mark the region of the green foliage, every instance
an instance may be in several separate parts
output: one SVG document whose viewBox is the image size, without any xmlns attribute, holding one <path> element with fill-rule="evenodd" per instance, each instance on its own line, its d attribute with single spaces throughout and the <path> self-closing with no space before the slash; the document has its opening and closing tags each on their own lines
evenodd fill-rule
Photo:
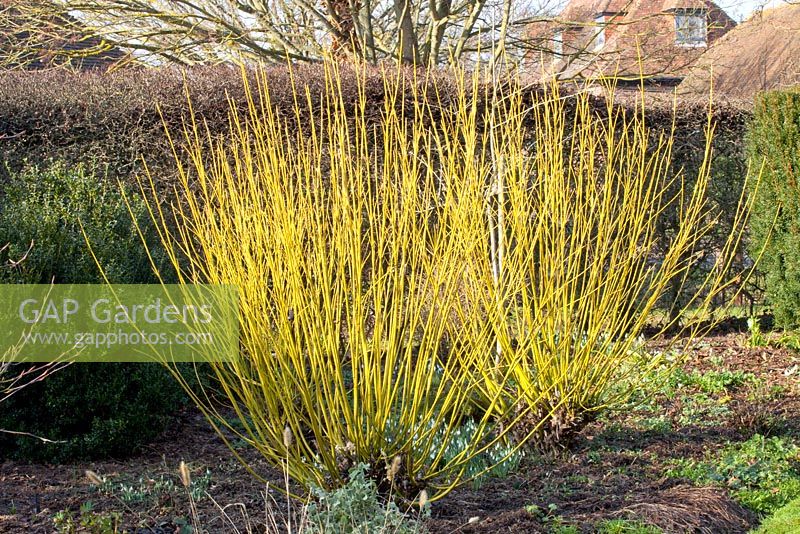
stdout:
<svg viewBox="0 0 800 534">
<path fill-rule="evenodd" d="M 524 508 L 526 512 L 540 522 L 547 531 L 553 534 L 571 534 L 579 532 L 578 527 L 566 523 L 562 515 L 558 514 L 558 505 L 551 503 L 544 507 L 533 504 L 527 505 Z"/>
<path fill-rule="evenodd" d="M 183 487 L 170 476 L 163 474 L 151 477 L 140 477 L 136 481 L 124 476 L 111 478 L 105 476 L 101 477 L 102 483 L 95 487 L 106 495 L 110 495 L 115 497 L 125 504 L 138 503 L 155 504 L 163 499 L 168 500 L 172 499 L 174 495 L 187 493 L 196 502 L 204 499 L 211 484 L 212 476 L 210 469 L 206 469 L 203 475 L 196 477 L 192 477 L 188 487 Z"/>
<path fill-rule="evenodd" d="M 392 500 L 386 503 L 381 502 L 375 482 L 368 477 L 367 472 L 370 467 L 365 464 L 360 464 L 350 470 L 347 483 L 340 488 L 329 492 L 319 488 L 312 488 L 314 499 L 307 507 L 306 512 L 307 527 L 302 531 L 306 534 L 324 534 L 334 532 L 344 534 L 396 533 L 401 534 L 421 534 L 427 531 L 418 519 L 419 515 L 425 516 L 429 514 L 429 507 L 423 508 L 422 513 L 409 511 L 404 514 Z"/>
<path fill-rule="evenodd" d="M 638 408 L 650 411 L 661 410 L 657 401 L 659 396 L 674 397 L 676 382 L 674 376 L 680 369 L 681 356 L 672 352 L 666 354 L 658 352 L 650 352 L 641 347 L 630 355 L 630 362 L 623 367 L 619 380 L 615 381 L 616 387 L 623 391 L 630 391 L 626 403 L 620 406 L 621 410 L 628 411 Z M 651 363 L 647 366 L 642 365 L 641 360 L 649 359 Z"/>
<path fill-rule="evenodd" d="M 580 530 L 577 526 L 568 524 L 559 524 L 561 523 L 550 526 L 550 534 L 580 534 Z"/>
<path fill-rule="evenodd" d="M 789 439 L 777 437 L 767 438 L 757 434 L 746 442 L 731 444 L 718 454 L 703 461 L 687 459 L 674 461 L 675 466 L 667 471 L 668 476 L 687 478 L 699 484 L 715 483 L 727 487 L 735 498 L 744 506 L 762 514 L 768 514 L 792 500 L 800 496 L 800 447 Z"/>
<path fill-rule="evenodd" d="M 671 386 L 675 389 L 682 387 L 696 387 L 702 392 L 708 394 L 716 394 L 728 391 L 733 391 L 743 386 L 748 383 L 756 381 L 756 377 L 751 373 L 740 371 L 723 370 L 719 371 L 709 371 L 701 372 L 697 370 L 687 372 L 681 368 L 677 368 L 671 378 Z"/>
<path fill-rule="evenodd" d="M 800 497 L 790 502 L 776 511 L 772 516 L 768 517 L 753 534 L 796 534 L 800 525 Z"/>
<path fill-rule="evenodd" d="M 465 478 L 473 480 L 473 487 L 477 489 L 489 477 L 503 478 L 516 471 L 525 455 L 525 451 L 521 449 L 511 440 L 502 440 L 494 443 L 484 451 L 470 459 L 465 466 Z M 467 419 L 464 424 L 455 430 L 449 440 L 445 440 L 445 434 L 440 432 L 438 436 L 434 438 L 430 453 L 432 461 L 441 453 L 442 460 L 446 463 L 452 461 L 466 449 L 480 430 L 474 419 Z"/>
<path fill-rule="evenodd" d="M 689 371 L 679 365 L 673 357 L 665 357 L 662 363 L 644 372 L 630 377 L 638 386 L 621 410 L 634 415 L 632 422 L 642 430 L 653 432 L 668 432 L 674 430 L 674 426 L 688 426 L 707 427 L 725 424 L 730 417 L 732 408 L 731 394 L 742 388 L 761 388 L 764 382 L 751 373 L 726 369 L 701 371 L 694 369 Z M 664 411 L 664 401 L 669 401 L 676 409 L 668 416 Z M 712 363 L 718 366 L 722 366 L 722 361 Z"/>
<path fill-rule="evenodd" d="M 752 240 L 751 255 L 755 255 L 766 245 L 765 251 L 760 267 L 766 277 L 766 295 L 772 306 L 776 321 L 780 325 L 787 327 L 800 324 L 800 91 L 794 90 L 764 92 L 756 98 L 754 115 L 748 134 L 748 149 L 754 165 L 764 165 L 764 172 L 754 208 L 751 224 Z"/>
<path fill-rule="evenodd" d="M 758 317 L 748 317 L 747 322 L 749 335 L 747 341 L 747 346 L 751 348 L 765 347 L 769 345 L 769 339 L 762 333 L 760 323 Z"/>
<path fill-rule="evenodd" d="M 0 199 L 0 243 L 9 245 L 0 254 L 0 283 L 101 283 L 103 279 L 86 243 L 83 231 L 91 241 L 93 251 L 111 281 L 119 283 L 156 282 L 149 259 L 136 230 L 135 221 L 147 237 L 153 231 L 142 198 L 126 190 L 130 211 L 119 186 L 106 177 L 95 176 L 81 167 L 70 169 L 60 163 L 45 169 L 32 169 L 10 178 Z M 99 364 L 73 364 L 41 382 L 29 385 L 7 401 L 0 412 L 0 428 L 28 433 L 65 443 L 45 443 L 27 436 L 0 435 L 0 457 L 55 461 L 67 459 L 129 454 L 163 431 L 170 415 L 184 402 L 185 396 L 166 370 L 155 364 Z M 153 258 L 158 266 L 163 253 L 153 249 Z M 170 271 L 164 266 L 164 276 L 169 281 Z"/>
<path fill-rule="evenodd" d="M 130 214 L 120 187 L 107 177 L 90 174 L 82 167 L 68 168 L 60 163 L 40 170 L 33 168 L 12 177 L 4 187 L 0 205 L 0 245 L 8 245 L 0 254 L 0 282 L 36 284 L 49 283 L 99 283 L 104 280 L 86 243 L 83 231 L 92 244 L 92 250 L 112 283 L 146 283 L 156 281 L 150 262 L 136 229 L 136 220 L 146 237 L 152 235 L 153 227 L 149 222 L 142 198 L 124 190 L 130 201 Z M 163 253 L 154 250 L 156 265 L 162 265 Z M 165 265 L 164 275 L 169 279 L 169 272 Z"/>
<path fill-rule="evenodd" d="M 777 345 L 783 348 L 795 351 L 796 352 L 800 352 L 800 334 L 797 332 L 789 332 L 787 331 L 782 334 L 777 341 Z"/>
<path fill-rule="evenodd" d="M 764 347 L 772 347 L 788 349 L 796 352 L 800 352 L 800 336 L 796 330 L 785 330 L 777 337 L 766 335 L 761 332 L 760 324 L 758 318 L 752 317 L 747 320 L 748 325 L 749 335 L 747 342 L 747 346 L 751 348 Z"/>
<path fill-rule="evenodd" d="M 661 534 L 662 530 L 654 526 L 643 523 L 639 521 L 626 519 L 616 519 L 603 522 L 597 525 L 596 530 L 597 534 Z"/>
<path fill-rule="evenodd" d="M 121 515 L 119 512 L 103 513 L 94 512 L 94 506 L 90 500 L 81 505 L 78 516 L 71 510 L 62 510 L 56 513 L 53 518 L 54 526 L 58 534 L 76 534 L 79 532 L 86 532 L 90 534 L 115 534 L 119 532 L 119 528 L 121 521 Z"/>
<path fill-rule="evenodd" d="M 692 393 L 690 394 L 683 394 L 679 396 L 680 411 L 677 415 L 675 421 L 679 426 L 711 427 L 725 423 L 730 414 L 730 409 L 728 405 L 729 398 L 725 395 L 718 397 L 714 397 L 704 393 Z"/>
<path fill-rule="evenodd" d="M 108 456 L 125 456 L 137 451 L 141 446 L 156 437 L 165 429 L 176 409 L 186 402 L 186 398 L 175 381 L 164 368 L 157 364 L 94 363 L 70 365 L 41 382 L 29 385 L 8 399 L 0 412 L 0 428 L 29 433 L 64 443 L 46 443 L 28 436 L 0 434 L 0 457 L 44 461 L 60 461 Z"/>
</svg>

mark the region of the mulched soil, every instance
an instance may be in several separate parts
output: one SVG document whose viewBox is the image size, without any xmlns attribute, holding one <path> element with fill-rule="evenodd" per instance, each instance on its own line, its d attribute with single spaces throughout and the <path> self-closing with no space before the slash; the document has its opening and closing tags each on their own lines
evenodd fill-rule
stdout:
<svg viewBox="0 0 800 534">
<path fill-rule="evenodd" d="M 231 452 L 198 411 L 191 409 L 180 414 L 175 423 L 159 440 L 151 444 L 138 456 L 122 460 L 110 460 L 57 465 L 31 465 L 8 461 L 0 465 L 0 533 L 53 533 L 52 515 L 62 509 L 78 510 L 81 505 L 90 500 L 95 511 L 118 511 L 123 513 L 125 527 L 139 534 L 175 532 L 175 518 L 190 518 L 190 505 L 187 493 L 180 484 L 179 467 L 181 461 L 186 461 L 195 480 L 208 469 L 213 473 L 210 493 L 221 506 L 229 505 L 263 517 L 267 485 L 259 482 L 231 456 Z M 152 487 L 163 478 L 174 481 L 176 491 L 164 492 L 155 499 L 146 499 L 144 504 L 122 502 L 117 492 L 101 492 L 94 489 L 85 475 L 87 469 L 113 481 L 126 481 L 136 489 Z M 269 468 L 256 452 L 243 448 L 238 451 L 254 470 L 269 479 L 272 485 L 283 486 L 285 481 L 280 473 Z M 225 532 L 225 527 L 213 527 L 221 522 L 222 510 L 208 499 L 201 499 L 197 504 L 199 517 L 211 532 Z M 241 516 L 239 510 L 233 509 L 227 513 Z M 236 524 L 241 525 L 245 522 L 237 516 Z M 252 524 L 258 524 L 260 518 L 252 518 Z"/>
<path fill-rule="evenodd" d="M 643 431 L 628 423 L 632 413 L 612 414 L 585 427 L 565 450 L 524 460 L 518 472 L 501 479 L 490 479 L 477 489 L 464 486 L 434 504 L 428 527 L 434 533 L 464 532 L 521 533 L 549 532 L 557 521 L 575 524 L 587 532 L 600 521 L 617 518 L 642 519 L 669 532 L 744 533 L 757 524 L 757 518 L 733 501 L 722 489 L 692 486 L 688 481 L 663 476 L 668 461 L 678 458 L 699 458 L 733 440 L 745 440 L 755 432 L 736 415 L 718 424 L 675 423 L 669 431 Z M 124 527 L 136 534 L 177 533 L 178 518 L 191 518 L 191 504 L 179 481 L 178 466 L 183 459 L 190 466 L 194 477 L 200 477 L 208 468 L 212 473 L 208 492 L 213 498 L 196 501 L 197 516 L 208 533 L 234 531 L 222 517 L 227 513 L 242 533 L 249 524 L 254 532 L 264 532 L 265 502 L 280 510 L 286 509 L 286 500 L 272 490 L 266 499 L 267 486 L 257 481 L 232 456 L 223 442 L 195 410 L 183 412 L 171 429 L 138 456 L 129 459 L 56 465 L 28 465 L 15 462 L 0 463 L 0 533 L 54 533 L 52 516 L 61 509 L 75 510 L 90 500 L 95 511 L 117 511 L 123 514 Z M 767 385 L 784 385 L 784 396 L 759 409 L 781 417 L 787 431 L 800 436 L 800 387 L 798 380 L 799 353 L 777 348 L 746 349 L 742 333 L 708 338 L 696 346 L 685 366 L 693 370 L 743 370 L 762 378 Z M 84 474 L 87 468 L 112 480 L 128 480 L 137 487 L 151 486 L 164 477 L 173 480 L 177 489 L 139 503 L 124 504 L 116 492 L 100 492 L 92 487 Z M 243 447 L 237 451 L 273 486 L 284 485 L 282 474 L 269 468 L 256 453 Z M 732 392 L 733 404 L 747 408 L 746 390 Z M 664 402 L 664 411 L 668 416 L 676 407 Z"/>
</svg>

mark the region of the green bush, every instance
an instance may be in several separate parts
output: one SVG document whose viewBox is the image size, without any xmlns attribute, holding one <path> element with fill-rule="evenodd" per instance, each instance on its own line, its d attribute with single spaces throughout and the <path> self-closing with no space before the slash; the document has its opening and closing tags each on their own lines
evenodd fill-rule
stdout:
<svg viewBox="0 0 800 534">
<path fill-rule="evenodd" d="M 86 232 L 94 253 L 112 283 L 147 283 L 156 281 L 148 257 L 135 228 L 119 186 L 107 177 L 90 174 L 83 167 L 71 168 L 56 164 L 46 169 L 32 168 L 11 178 L 4 186 L 0 206 L 0 246 L 8 244 L 0 254 L 0 282 L 36 284 L 54 283 L 102 283 L 102 275 L 89 251 L 82 230 Z M 144 204 L 139 197 L 127 190 L 133 215 L 147 233 L 152 230 Z M 154 251 L 157 258 L 164 255 Z"/>
<path fill-rule="evenodd" d="M 624 519 L 615 519 L 602 522 L 597 528 L 597 534 L 661 534 L 662 530 L 657 527 L 643 523 L 639 521 Z"/>
<path fill-rule="evenodd" d="M 771 231 L 773 231 L 760 265 L 766 277 L 766 295 L 773 309 L 777 323 L 785 327 L 800 325 L 800 90 L 765 92 L 756 98 L 755 112 L 748 134 L 748 150 L 754 165 L 764 164 L 764 172 L 751 220 L 752 242 L 752 253 L 756 254 L 766 243 Z"/>
<path fill-rule="evenodd" d="M 156 281 L 119 187 L 110 180 L 92 175 L 81 168 L 69 169 L 61 164 L 39 171 L 33 169 L 11 178 L 0 197 L 0 244 L 9 244 L 1 253 L 0 283 L 101 283 L 102 276 L 86 245 L 81 225 L 91 241 L 95 253 L 111 281 L 121 283 L 143 283 Z M 186 397 L 166 370 L 156 364 L 84 363 L 71 365 L 41 382 L 31 384 L 5 401 L 0 414 L 0 428 L 32 434 L 64 443 L 50 444 L 27 436 L 0 434 L 0 457 L 54 461 L 131 453 L 163 430 L 175 409 Z M 131 210 L 147 232 L 146 213 L 139 197 L 131 196 Z"/>
<path fill-rule="evenodd" d="M 27 386 L 4 403 L 0 418 L 0 428 L 25 432 L 64 443 L 45 443 L 32 437 L 0 434 L 0 457 L 38 461 L 60 462 L 71 459 L 84 459 L 107 456 L 119 457 L 133 453 L 165 429 L 176 407 L 184 403 L 184 395 L 176 386 L 174 379 L 162 368 L 155 364 L 87 364 L 72 364 L 39 383 Z"/>
</svg>

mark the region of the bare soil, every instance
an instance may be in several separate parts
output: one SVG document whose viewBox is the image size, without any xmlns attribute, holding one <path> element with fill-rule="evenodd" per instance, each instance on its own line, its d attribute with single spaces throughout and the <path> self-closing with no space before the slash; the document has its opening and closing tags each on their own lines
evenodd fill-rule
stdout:
<svg viewBox="0 0 800 534">
<path fill-rule="evenodd" d="M 731 369 L 753 373 L 766 384 L 783 386 L 783 396 L 754 406 L 745 388 L 731 392 L 732 415 L 721 422 L 673 420 L 669 430 L 642 430 L 633 423 L 635 412 L 611 413 L 584 428 L 564 451 L 525 459 L 516 474 L 486 481 L 478 488 L 462 487 L 434 504 L 427 526 L 434 533 L 524 533 L 549 532 L 558 522 L 572 524 L 587 532 L 600 521 L 619 518 L 639 519 L 658 526 L 666 532 L 745 533 L 757 524 L 759 519 L 736 503 L 723 488 L 693 486 L 691 482 L 663 475 L 672 458 L 703 458 L 707 452 L 725 446 L 729 441 L 744 440 L 756 432 L 759 418 L 750 415 L 755 412 L 781 418 L 783 431 L 800 437 L 799 353 L 777 348 L 746 348 L 743 334 L 730 334 L 709 338 L 697 346 L 684 366 L 688 369 L 709 370 Z M 96 513 L 120 512 L 125 530 L 137 534 L 180 533 L 180 523 L 192 517 L 191 502 L 178 477 L 178 465 L 185 460 L 196 480 L 209 470 L 208 497 L 195 501 L 196 515 L 207 532 L 234 532 L 223 517 L 227 513 L 243 533 L 249 524 L 254 532 L 264 532 L 266 503 L 285 510 L 287 501 L 244 469 L 196 410 L 181 412 L 170 430 L 136 457 L 59 465 L 32 465 L 15 462 L 0 463 L 0 533 L 55 533 L 53 515 L 62 510 L 76 511 L 88 501 Z M 269 468 L 256 452 L 243 447 L 236 450 L 272 487 L 285 484 L 281 473 Z M 91 485 L 85 474 L 88 469 L 118 484 L 129 484 L 142 499 L 124 501 L 121 490 L 101 491 Z M 661 399 L 663 414 L 669 419 L 679 410 L 678 400 Z M 157 489 L 165 480 L 175 484 L 171 490 Z"/>
</svg>

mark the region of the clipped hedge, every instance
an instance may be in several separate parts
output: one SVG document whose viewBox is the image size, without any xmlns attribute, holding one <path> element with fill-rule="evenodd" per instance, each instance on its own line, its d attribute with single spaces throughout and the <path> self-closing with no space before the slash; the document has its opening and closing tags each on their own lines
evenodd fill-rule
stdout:
<svg viewBox="0 0 800 534">
<path fill-rule="evenodd" d="M 754 254 L 767 244 L 760 267 L 766 278 L 766 294 L 778 324 L 785 327 L 800 326 L 800 89 L 784 91 L 774 91 L 760 94 L 756 100 L 754 116 L 748 132 L 748 150 L 756 165 L 763 163 L 763 175 L 751 225 Z M 771 239 L 767 242 L 771 230 Z"/>
<path fill-rule="evenodd" d="M 100 166 L 116 178 L 130 177 L 141 171 L 143 156 L 155 176 L 165 181 L 174 175 L 174 159 L 166 139 L 164 126 L 177 137 L 188 115 L 186 91 L 190 93 L 195 113 L 213 135 L 228 132 L 228 97 L 243 109 L 246 105 L 241 69 L 223 66 L 183 69 L 120 70 L 109 73 L 42 71 L 0 73 L 0 160 L 9 168 L 0 168 L 0 178 L 27 166 L 49 160 Z M 674 111 L 671 100 L 647 102 L 647 121 L 655 135 L 670 131 L 674 118 L 676 129 L 675 156 L 676 168 L 685 166 L 690 172 L 699 165 L 704 147 L 703 128 L 707 118 L 708 104 L 702 101 L 684 101 Z M 275 66 L 266 68 L 271 100 L 278 114 L 287 118 L 294 117 L 295 99 L 291 85 L 296 84 L 300 96 L 307 92 L 315 110 L 325 106 L 326 91 L 323 67 L 316 65 L 298 65 L 293 67 Z M 715 149 L 718 155 L 736 160 L 737 172 L 744 167 L 740 138 L 750 114 L 738 105 L 716 104 L 713 112 L 717 130 Z M 397 105 L 412 109 L 411 84 L 417 84 L 423 93 L 436 92 L 434 112 L 448 114 L 455 102 L 456 82 L 439 73 L 429 74 L 404 69 L 396 78 L 405 97 L 397 100 Z M 379 67 L 366 70 L 365 113 L 368 119 L 377 120 L 384 112 L 386 88 Z M 342 65 L 340 76 L 345 108 L 353 109 L 358 105 L 357 72 Z M 599 96 L 593 100 L 597 114 L 605 114 L 606 103 Z M 637 99 L 627 98 L 619 100 L 620 105 L 632 108 Z M 540 90 L 536 85 L 527 90 L 529 102 Z M 478 106 L 493 105 L 488 98 Z M 250 72 L 247 78 L 254 84 L 254 74 Z M 429 79 L 435 77 L 435 89 Z M 436 120 L 436 115 L 425 120 Z"/>
<path fill-rule="evenodd" d="M 63 462 L 69 460 L 127 456 L 138 451 L 164 431 L 182 406 L 188 403 L 187 397 L 167 370 L 155 363 L 75 363 L 53 374 L 43 381 L 28 385 L 4 402 L 0 416 L 0 428 L 40 436 L 56 442 L 47 443 L 30 436 L 0 433 L 0 460 L 12 459 L 42 462 Z"/>
<path fill-rule="evenodd" d="M 752 111 L 739 102 L 715 102 L 712 107 L 712 122 L 714 126 L 714 135 L 712 144 L 711 177 L 708 194 L 709 218 L 716 218 L 717 223 L 694 252 L 702 254 L 704 264 L 711 265 L 733 227 L 738 205 L 748 172 L 747 152 L 744 139 L 747 125 L 752 116 Z M 709 102 L 701 99 L 681 100 L 676 108 L 671 102 L 648 107 L 646 111 L 654 136 L 668 129 L 674 116 L 675 133 L 671 167 L 676 171 L 683 168 L 690 191 L 705 157 L 705 129 L 707 125 Z M 668 240 L 677 230 L 677 210 L 670 210 L 664 214 L 661 220 L 661 233 Z M 742 288 L 740 304 L 751 305 L 761 298 L 758 288 L 749 284 Z M 666 300 L 682 305 L 686 304 L 677 280 Z M 749 257 L 742 252 L 732 268 L 736 272 L 740 272 L 752 265 Z M 695 269 L 689 275 L 687 283 L 690 287 L 699 282 L 706 273 L 703 269 Z M 715 303 L 723 306 L 740 287 L 734 285 Z M 673 186 L 673 192 L 677 193 L 679 182 Z"/>
<path fill-rule="evenodd" d="M 24 284 L 73 283 L 103 283 L 103 276 L 88 248 L 83 232 L 90 238 L 95 257 L 111 283 L 157 283 L 148 255 L 132 222 L 128 207 L 116 183 L 103 175 L 95 175 L 82 166 L 73 168 L 57 163 L 45 168 L 31 167 L 9 178 L 3 187 L 3 195 L 0 199 L 0 243 L 4 246 L 0 253 L 0 283 Z M 148 238 L 153 231 L 149 215 L 140 197 L 127 187 L 131 211 Z M 161 251 L 153 250 L 154 258 L 161 266 L 167 262 Z"/>
<path fill-rule="evenodd" d="M 141 172 L 143 156 L 155 177 L 163 184 L 175 175 L 174 159 L 165 132 L 165 128 L 179 139 L 188 114 L 186 91 L 190 94 L 195 113 L 213 135 L 228 131 L 229 98 L 241 109 L 247 106 L 241 69 L 223 66 L 185 69 L 167 68 L 148 70 L 122 70 L 111 73 L 40 71 L 0 73 L 0 165 L 0 179 L 29 165 L 50 161 L 60 161 L 69 165 L 84 164 L 106 169 L 111 177 L 128 179 Z M 272 102 L 278 114 L 288 118 L 294 116 L 295 98 L 291 89 L 295 82 L 302 97 L 307 92 L 315 110 L 325 105 L 326 91 L 322 66 L 298 65 L 290 70 L 285 67 L 269 67 L 265 72 L 270 84 Z M 367 70 L 366 99 L 366 114 L 377 120 L 383 111 L 385 88 L 379 70 Z M 356 72 L 342 66 L 341 81 L 346 108 L 354 109 L 360 97 L 356 89 Z M 416 77 L 406 70 L 402 83 L 426 84 L 423 74 Z M 446 84 L 438 83 L 443 108 L 447 106 L 450 98 Z M 410 106 L 411 90 L 400 89 L 409 97 L 400 101 Z M 256 83 L 254 72 L 248 72 L 249 83 Z"/>
</svg>

